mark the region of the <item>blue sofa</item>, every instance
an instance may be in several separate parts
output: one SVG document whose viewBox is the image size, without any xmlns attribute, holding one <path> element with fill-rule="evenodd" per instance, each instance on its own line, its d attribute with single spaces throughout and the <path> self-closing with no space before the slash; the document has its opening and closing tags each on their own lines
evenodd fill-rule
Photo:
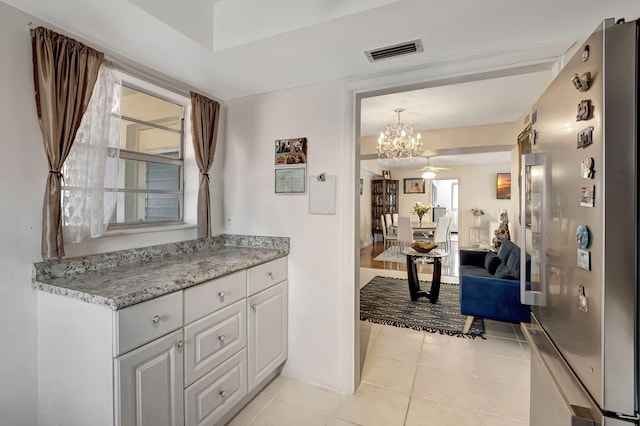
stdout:
<svg viewBox="0 0 640 426">
<path fill-rule="evenodd" d="M 520 248 L 510 240 L 503 240 L 497 253 L 474 250 L 460 250 L 460 265 L 459 269 L 460 283 L 460 299 L 461 313 L 468 316 L 465 331 L 470 327 L 474 316 L 513 323 L 530 322 L 530 307 L 520 303 Z M 527 283 L 530 281 L 530 257 L 527 253 L 526 264 Z"/>
</svg>

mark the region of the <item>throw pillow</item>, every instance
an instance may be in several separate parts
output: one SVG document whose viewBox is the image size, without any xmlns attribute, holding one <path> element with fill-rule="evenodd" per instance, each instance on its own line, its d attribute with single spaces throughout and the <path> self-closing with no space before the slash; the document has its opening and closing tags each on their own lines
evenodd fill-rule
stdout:
<svg viewBox="0 0 640 426">
<path fill-rule="evenodd" d="M 516 279 L 511 274 L 509 269 L 508 269 L 506 265 L 502 264 L 496 269 L 496 270 L 494 274 L 493 275 L 494 278 L 503 279 Z"/>
<path fill-rule="evenodd" d="M 505 263 L 508 268 L 516 279 L 519 279 L 520 275 L 520 248 L 514 248 L 511 252 L 508 259 Z"/>
<path fill-rule="evenodd" d="M 500 246 L 500 247 L 497 253 L 498 257 L 502 260 L 502 262 L 506 263 L 510 254 L 514 247 L 517 247 L 512 242 L 508 240 L 504 240 Z"/>
<path fill-rule="evenodd" d="M 496 271 L 496 270 L 501 264 L 502 263 L 499 257 L 498 258 L 495 252 L 488 251 L 485 257 L 484 267 L 492 276 Z"/>
</svg>

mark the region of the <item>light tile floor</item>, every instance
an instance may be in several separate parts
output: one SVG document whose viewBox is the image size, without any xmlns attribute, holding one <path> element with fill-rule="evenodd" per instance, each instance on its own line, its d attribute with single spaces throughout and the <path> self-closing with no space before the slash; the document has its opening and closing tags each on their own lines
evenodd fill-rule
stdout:
<svg viewBox="0 0 640 426">
<path fill-rule="evenodd" d="M 230 422 L 229 426 L 353 426 L 427 426 L 523 426 L 529 423 L 529 382 L 530 354 L 528 346 L 517 325 L 485 320 L 485 339 L 469 339 L 361 322 L 361 350 L 364 354 L 361 384 L 354 395 L 344 395 L 280 376 L 273 381 L 242 411 Z"/>
</svg>

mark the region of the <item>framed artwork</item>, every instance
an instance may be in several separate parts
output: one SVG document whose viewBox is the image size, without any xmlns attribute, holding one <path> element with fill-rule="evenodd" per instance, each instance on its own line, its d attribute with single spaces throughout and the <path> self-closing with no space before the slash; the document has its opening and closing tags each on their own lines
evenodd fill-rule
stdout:
<svg viewBox="0 0 640 426">
<path fill-rule="evenodd" d="M 497 173 L 497 199 L 511 199 L 511 173 Z"/>
<path fill-rule="evenodd" d="M 275 168 L 275 194 L 304 194 L 306 191 L 306 167 L 299 167 L 295 168 Z"/>
<path fill-rule="evenodd" d="M 301 165 L 307 163 L 307 138 L 295 138 L 293 139 L 283 139 L 275 141 L 275 165 L 281 166 L 290 165 Z"/>
<path fill-rule="evenodd" d="M 425 183 L 423 178 L 404 178 L 404 194 L 411 193 L 425 193 Z"/>
<path fill-rule="evenodd" d="M 383 170 L 382 173 L 383 179 L 388 180 L 392 179 L 391 178 L 391 171 L 389 170 Z"/>
</svg>

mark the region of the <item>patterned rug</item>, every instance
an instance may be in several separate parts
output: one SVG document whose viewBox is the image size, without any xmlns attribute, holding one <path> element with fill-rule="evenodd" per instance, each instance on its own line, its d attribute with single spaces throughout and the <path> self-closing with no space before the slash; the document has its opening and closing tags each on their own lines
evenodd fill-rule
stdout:
<svg viewBox="0 0 640 426">
<path fill-rule="evenodd" d="M 407 279 L 401 279 L 376 276 L 360 290 L 360 319 L 371 322 L 444 334 L 455 336 L 471 337 L 484 336 L 484 325 L 482 319 L 476 317 L 468 334 L 463 334 L 466 316 L 460 314 L 459 299 L 459 283 L 441 281 L 439 298 L 437 304 L 431 304 L 425 297 L 414 302 L 410 299 Z M 427 281 L 423 281 L 419 284 L 423 290 L 428 290 L 432 284 Z"/>
</svg>

